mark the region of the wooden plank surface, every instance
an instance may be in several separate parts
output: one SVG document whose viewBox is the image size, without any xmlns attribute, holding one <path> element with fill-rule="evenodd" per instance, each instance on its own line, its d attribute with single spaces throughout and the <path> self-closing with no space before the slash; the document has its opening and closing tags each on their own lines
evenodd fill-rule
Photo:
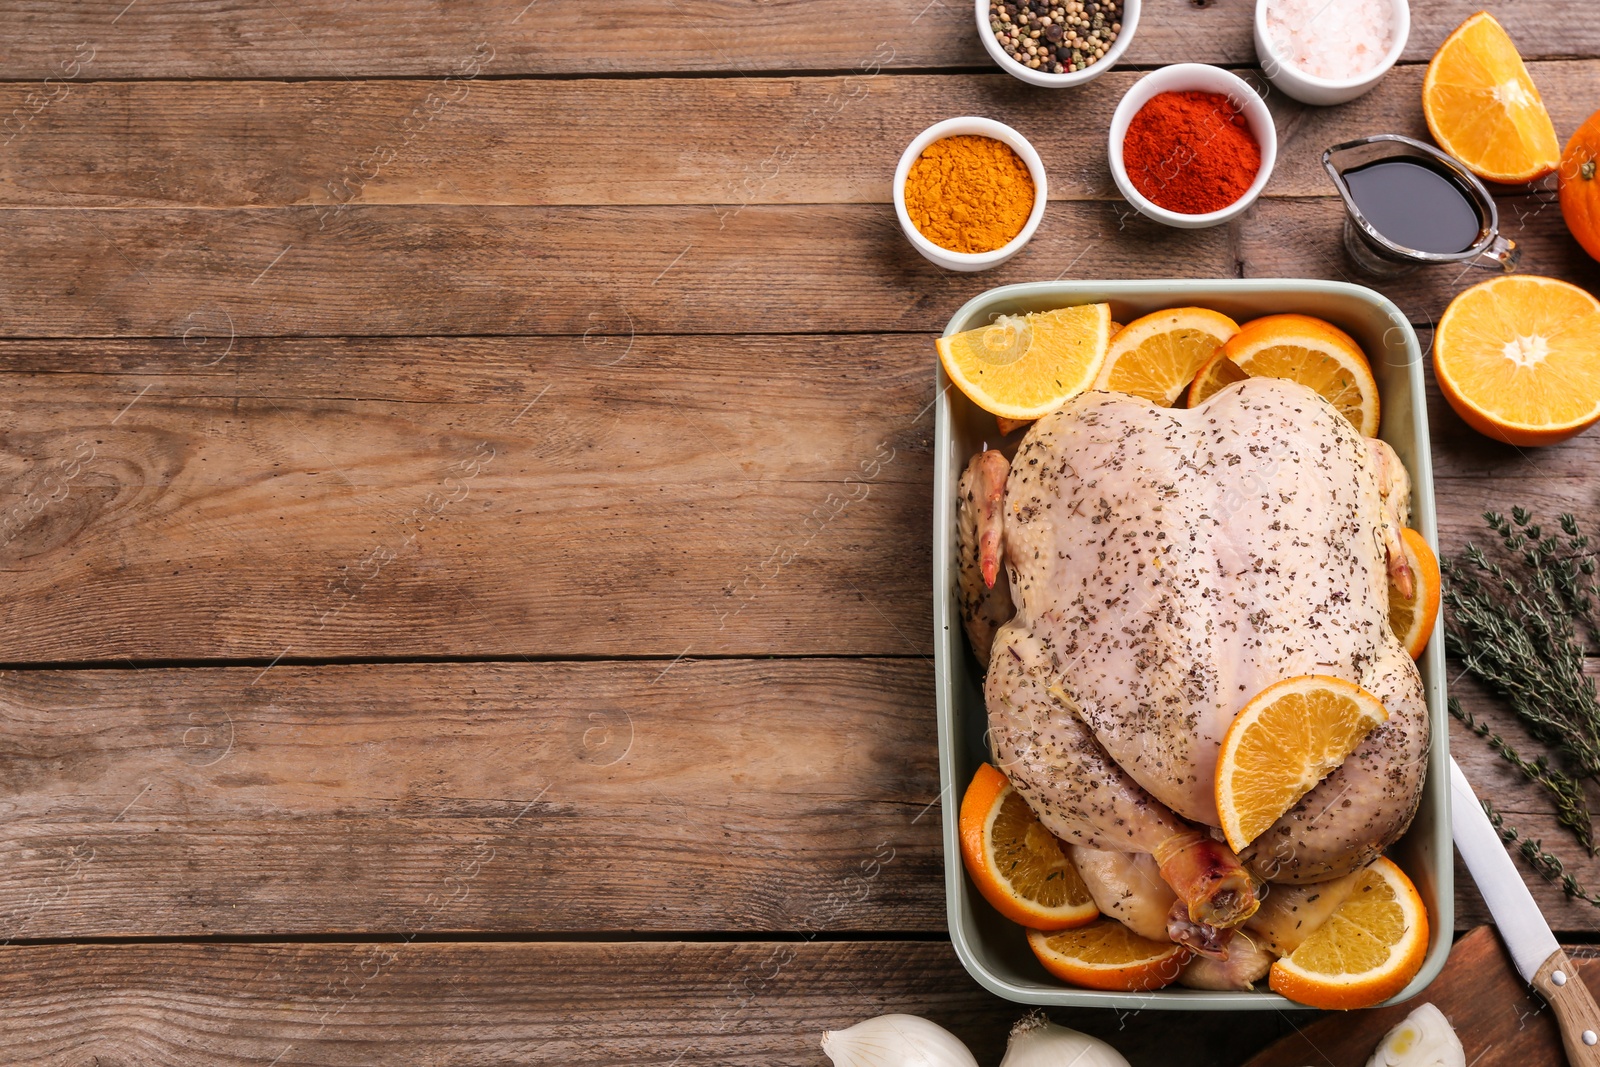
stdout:
<svg viewBox="0 0 1600 1067">
<path fill-rule="evenodd" d="M 1357 270 L 1341 247 L 1344 208 L 1335 197 L 1296 201 L 1261 200 L 1239 226 L 1240 273 L 1246 277 L 1314 277 L 1342 279 L 1379 288 L 1415 324 L 1432 326 L 1457 293 L 1474 283 L 1494 276 L 1487 268 L 1446 265 L 1422 269 L 1399 278 L 1377 281 Z M 1600 264 L 1584 252 L 1566 228 L 1553 191 L 1497 197 L 1503 233 L 1517 243 L 1522 252 L 1519 271 L 1562 278 L 1592 290 L 1600 289 Z"/>
<path fill-rule="evenodd" d="M 804 78 L 480 80 L 422 106 L 438 88 L 431 80 L 258 82 L 88 82 L 68 86 L 0 152 L 0 206 L 270 207 L 309 204 L 716 205 L 727 215 L 752 204 L 890 203 L 890 182 L 900 149 L 925 127 L 953 114 L 999 115 L 1030 138 L 1045 163 L 1051 199 L 1116 199 L 1106 160 L 1106 130 L 1116 103 L 1142 73 L 1117 70 L 1073 92 L 1071 107 L 1004 74 L 886 74 Z M 1423 66 L 1397 67 L 1367 96 L 1338 108 L 1307 108 L 1272 90 L 1255 70 L 1239 72 L 1266 95 L 1278 126 L 1280 150 L 1265 196 L 1329 196 L 1333 189 L 1319 161 L 1322 148 L 1379 130 L 1430 139 L 1419 106 Z M 1561 137 L 1569 135 L 1593 109 L 1593 69 L 1584 62 L 1530 64 Z M 0 82 L 0 115 L 24 106 L 37 85 Z M 659 132 L 641 141 L 641 128 Z"/>
<path fill-rule="evenodd" d="M 0 322 L 7 337 L 180 336 L 197 315 L 215 319 L 237 335 L 584 334 L 601 321 L 631 320 L 637 333 L 783 333 L 833 331 L 937 330 L 974 291 L 973 285 L 924 261 L 906 242 L 891 212 L 878 205 L 752 206 L 734 214 L 711 207 L 569 208 L 440 206 L 421 210 L 400 206 L 353 207 L 329 219 L 318 208 L 217 210 L 17 209 L 0 214 L 10 238 L 0 249 Z M 1175 231 L 1131 216 L 1111 202 L 1051 204 L 1039 233 L 1021 255 L 984 275 L 984 286 L 1070 273 L 1077 277 L 1232 276 L 1236 261 L 1227 230 Z"/>
<path fill-rule="evenodd" d="M 642 662 L 408 664 L 209 669 L 13 671 L 0 674 L 0 722 L 10 751 L 0 769 L 5 819 L 0 824 L 0 943 L 84 937 L 287 937 L 336 934 L 580 933 L 605 930 L 783 932 L 902 931 L 939 935 L 945 928 L 940 798 L 930 665 L 923 659 L 695 660 Z M 1523 830 L 1551 831 L 1548 802 L 1457 724 L 1451 746 L 1471 778 Z M 1591 929 L 1595 909 L 1565 901 L 1558 888 L 1529 879 L 1556 928 Z M 1600 864 L 1586 862 L 1554 832 L 1545 838 L 1600 888 Z M 1469 889 L 1458 927 L 1481 922 L 1482 909 Z M 1469 694 L 1467 708 L 1493 718 L 1492 701 Z"/>
<path fill-rule="evenodd" d="M 400 206 L 348 207 L 327 230 L 317 208 L 196 211 L 144 209 L 14 209 L 0 213 L 11 238 L 0 250 L 0 322 L 9 337 L 181 337 L 198 322 L 235 336 L 476 334 L 481 335 L 581 335 L 601 321 L 630 321 L 636 333 L 773 333 L 937 330 L 976 289 L 919 257 L 905 241 L 891 212 L 876 204 L 750 206 L 733 213 L 711 207 L 570 208 L 439 206 L 423 210 Z M 984 275 L 983 287 L 1044 278 L 1278 277 L 1359 278 L 1339 246 L 1342 210 L 1335 199 L 1266 200 L 1232 226 L 1179 232 L 1143 219 L 1115 201 L 1051 203 L 1038 234 L 1020 255 Z M 1526 248 L 1524 267 L 1596 285 L 1600 269 L 1568 235 L 1553 201 L 1526 198 L 1506 203 L 1507 230 Z M 1413 322 L 1431 323 L 1475 271 L 1440 267 L 1419 271 L 1384 287 Z"/>
<path fill-rule="evenodd" d="M 819 1044 L 823 1032 L 891 1011 L 922 1014 L 955 1032 L 987 1067 L 999 1062 L 1008 1029 L 1028 1009 L 1000 1001 L 968 978 L 947 943 L 909 941 L 819 942 L 516 944 L 418 943 L 50 946 L 7 949 L 0 998 L 14 1013 L 0 1032 L 0 1058 L 56 1067 L 154 1062 L 260 1067 L 277 1059 L 277 1067 L 321 1067 L 392 1062 L 398 1048 L 410 1063 L 477 1065 L 517 1063 L 826 1066 Z M 1056 1021 L 1109 1040 L 1138 1067 L 1170 1064 L 1176 1033 L 1194 1063 L 1234 1064 L 1308 1015 L 1078 1011 L 1051 1013 Z"/>
<path fill-rule="evenodd" d="M 363 7 L 360 17 L 336 0 L 308 0 L 262 7 L 176 0 L 97 0 L 62 6 L 42 0 L 13 0 L 11 16 L 0 22 L 0 54 L 7 56 L 7 77 L 33 79 L 58 74 L 78 43 L 94 45 L 94 78 L 212 78 L 445 76 L 475 54 L 489 57 L 484 69 L 495 75 L 704 71 L 845 71 L 872 60 L 899 68 L 990 67 L 976 35 L 971 5 L 953 0 L 898 0 L 870 7 L 837 0 L 775 0 L 766 4 L 728 0 L 676 0 L 663 6 L 643 0 L 620 0 L 598 11 L 576 0 L 464 0 L 445 8 L 420 0 L 391 0 Z M 1251 63 L 1256 60 L 1251 33 L 1252 0 L 1148 0 L 1125 62 L 1145 67 L 1183 61 Z M 1500 14 L 1524 55 L 1534 59 L 1600 54 L 1600 37 L 1580 0 L 1503 4 Z M 1453 27 L 1479 8 L 1474 0 L 1413 0 L 1407 61 L 1425 61 Z"/>
<path fill-rule="evenodd" d="M 682 661 L 348 666 L 0 673 L 0 718 L 9 751 L 0 773 L 6 800 L 0 831 L 0 942 L 64 937 L 483 932 L 943 930 L 943 868 L 931 669 L 925 660 Z"/>
<path fill-rule="evenodd" d="M 1586 855 L 1573 833 L 1557 823 L 1551 799 L 1463 725 L 1451 721 L 1451 753 L 1467 773 L 1477 795 L 1490 801 L 1509 827 L 1515 828 L 1522 837 L 1541 841 L 1545 850 L 1556 856 L 1589 893 L 1600 893 L 1600 861 Z M 1463 670 L 1460 663 L 1451 659 L 1450 693 L 1461 700 L 1463 707 L 1529 759 L 1550 749 L 1532 738 L 1501 702 Z M 1569 896 L 1545 879 L 1518 855 L 1514 862 L 1535 895 L 1549 924 L 1556 930 L 1583 931 L 1600 928 L 1600 908 Z M 1457 929 L 1494 921 L 1458 853 L 1455 860 Z"/>
<path fill-rule="evenodd" d="M 1321 1015 L 1251 1058 L 1244 1067 L 1304 1067 L 1309 1064 L 1343 1067 L 1364 1064 L 1381 1038 L 1426 1000 L 1440 1010 L 1455 1030 L 1467 1062 L 1475 1067 L 1562 1067 L 1567 1063 L 1556 1021 L 1544 1002 L 1521 980 L 1491 927 L 1479 927 L 1456 942 L 1444 971 L 1416 1000 L 1392 1007 Z M 1600 962 L 1591 946 L 1569 950 L 1574 965 L 1592 987 L 1600 977 Z"/>
<path fill-rule="evenodd" d="M 1316 159 L 1323 145 L 1378 129 L 1419 135 L 1420 63 L 1476 3 L 1417 0 L 1406 60 L 1374 94 L 1341 109 L 1306 109 L 1269 92 L 1285 151 L 1266 200 L 1230 228 L 1179 234 L 1133 218 L 1106 184 L 1102 126 L 1139 70 L 1180 59 L 1251 65 L 1251 0 L 1152 0 L 1125 69 L 1071 95 L 1031 91 L 993 69 L 962 3 L 714 0 L 342 5 L 15 0 L 0 16 L 0 224 L 0 648 L 0 765 L 0 1062 L 371 1063 L 402 1047 L 419 1062 L 821 1063 L 820 1032 L 884 1010 L 926 1013 L 957 1030 L 992 1065 L 1018 1008 L 977 989 L 946 943 L 928 636 L 932 334 L 978 288 L 1037 278 L 1354 276 L 1337 249 L 1339 214 Z M 964 111 L 1012 120 L 1044 152 L 1056 201 L 1028 252 L 981 279 L 940 273 L 907 250 L 886 203 L 898 146 L 930 121 Z M 1600 512 L 1591 482 L 1600 437 L 1527 454 L 1478 439 L 1431 396 L 1443 548 L 1480 538 L 1482 507 Z M 1307 1018 L 1081 1014 L 1056 1019 L 1109 1036 L 1141 1067 L 1173 1059 L 1231 1065 Z M 1600 37 L 1584 4 L 1501 4 L 1564 137 L 1590 109 Z M 1600 888 L 1600 863 L 1577 856 L 1540 793 L 1456 725 L 1452 750 L 1508 817 Z M 1547 185 L 1499 201 L 1526 268 L 1600 288 L 1600 272 L 1564 234 Z M 1383 287 L 1423 327 L 1473 275 L 1435 270 Z M 1600 930 L 1600 913 L 1529 877 L 1557 929 Z M 1458 680 L 1468 708 L 1526 745 L 1489 696 Z M 1463 878 L 1457 924 L 1481 921 L 1484 909 Z"/>
<path fill-rule="evenodd" d="M 5 661 L 243 658 L 743 654 L 927 654 L 932 648 L 928 581 L 932 358 L 928 337 L 630 338 L 614 309 L 598 309 L 591 336 L 548 341 L 469 339 L 248 341 L 204 332 L 217 321 L 198 315 L 188 341 L 31 343 L 6 348 L 0 441 L 0 620 Z"/>
<path fill-rule="evenodd" d="M 230 339 L 213 313 L 194 316 L 186 340 L 29 342 L 0 344 L 0 644 L 8 663 L 349 657 L 845 654 L 925 655 L 932 652 L 927 557 L 931 525 L 933 356 L 927 335 L 686 338 L 628 336 L 628 319 L 601 307 L 589 338 Z M 1547 449 L 1523 452 L 1476 436 L 1433 393 L 1430 402 L 1442 544 L 1450 553 L 1481 532 L 1480 511 L 1521 504 L 1551 515 L 1597 503 L 1586 482 L 1600 455 L 1594 434 Z"/>
</svg>

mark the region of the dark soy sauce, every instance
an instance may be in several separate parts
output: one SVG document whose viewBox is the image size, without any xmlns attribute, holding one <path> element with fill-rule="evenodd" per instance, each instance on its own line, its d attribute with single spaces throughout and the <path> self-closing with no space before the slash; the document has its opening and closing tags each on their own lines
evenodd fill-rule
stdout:
<svg viewBox="0 0 1600 1067">
<path fill-rule="evenodd" d="M 1393 243 L 1422 252 L 1444 254 L 1463 252 L 1480 238 L 1482 223 L 1476 206 L 1454 181 L 1427 165 L 1407 160 L 1382 160 L 1343 173 L 1352 199 L 1371 226 Z"/>
</svg>

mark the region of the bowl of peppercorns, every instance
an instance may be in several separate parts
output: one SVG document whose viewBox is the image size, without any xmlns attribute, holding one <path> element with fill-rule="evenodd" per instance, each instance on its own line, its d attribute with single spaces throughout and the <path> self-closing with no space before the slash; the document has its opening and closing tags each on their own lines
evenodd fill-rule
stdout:
<svg viewBox="0 0 1600 1067">
<path fill-rule="evenodd" d="M 979 36 L 989 54 L 1003 70 L 1026 83 L 1061 89 L 1089 82 L 1112 67 L 1130 44 L 1140 15 L 1140 0 L 976 0 L 976 14 Z"/>
</svg>

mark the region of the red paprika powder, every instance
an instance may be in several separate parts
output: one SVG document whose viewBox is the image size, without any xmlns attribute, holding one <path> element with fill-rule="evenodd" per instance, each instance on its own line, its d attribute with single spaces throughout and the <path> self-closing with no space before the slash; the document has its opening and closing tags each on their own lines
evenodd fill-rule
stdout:
<svg viewBox="0 0 1600 1067">
<path fill-rule="evenodd" d="M 1187 214 L 1204 214 L 1224 208 L 1241 198 L 1258 175 L 1262 154 L 1240 109 L 1224 95 L 1199 91 L 1161 92 L 1145 104 L 1131 120 L 1122 148 L 1123 165 L 1133 186 L 1150 201 L 1167 210 Z"/>
</svg>

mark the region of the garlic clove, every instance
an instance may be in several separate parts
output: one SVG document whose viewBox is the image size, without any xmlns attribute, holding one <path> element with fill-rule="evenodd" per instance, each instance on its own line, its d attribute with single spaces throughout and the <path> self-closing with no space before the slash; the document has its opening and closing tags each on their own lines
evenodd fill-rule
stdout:
<svg viewBox="0 0 1600 1067">
<path fill-rule="evenodd" d="M 1367 1067 L 1467 1067 L 1463 1048 L 1449 1021 L 1433 1003 L 1423 1003 L 1386 1034 L 1367 1063 Z"/>
<path fill-rule="evenodd" d="M 965 1045 L 951 1033 L 929 1020 L 905 1014 L 890 1014 L 866 1020 L 847 1029 L 824 1033 L 821 1047 L 836 1067 L 977 1067 L 977 1062 Z"/>
<path fill-rule="evenodd" d="M 1051 1023 L 1041 1012 L 1036 1012 L 1018 1021 L 1012 1029 L 1000 1067 L 1130 1067 L 1128 1061 L 1108 1043 L 1077 1031 Z"/>
</svg>

